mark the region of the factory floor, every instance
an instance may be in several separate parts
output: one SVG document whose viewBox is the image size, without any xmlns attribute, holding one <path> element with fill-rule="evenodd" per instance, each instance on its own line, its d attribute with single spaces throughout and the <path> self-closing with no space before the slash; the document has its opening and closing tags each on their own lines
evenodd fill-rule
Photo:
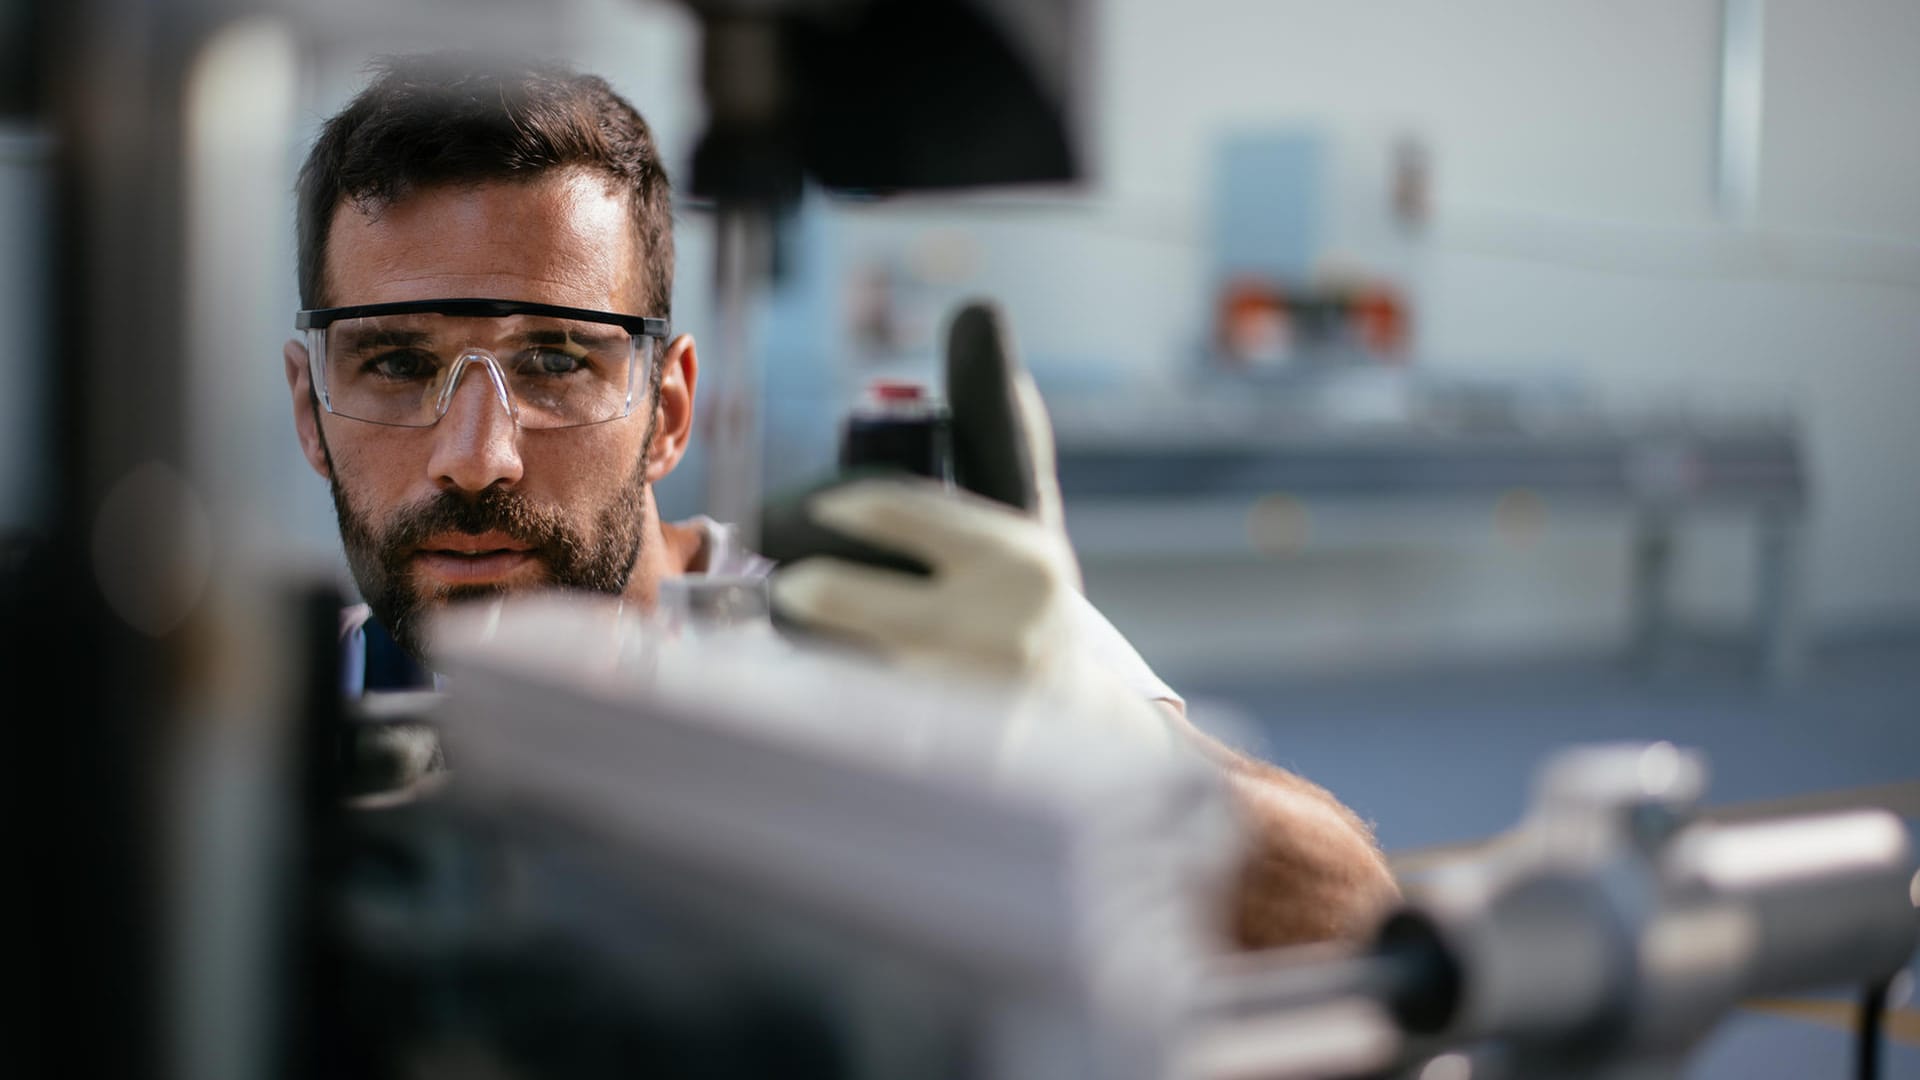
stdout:
<svg viewBox="0 0 1920 1080">
<path fill-rule="evenodd" d="M 1414 866 L 1440 848 L 1484 838 L 1512 826 L 1523 812 L 1533 770 L 1551 751 L 1577 741 L 1664 740 L 1705 752 L 1709 768 L 1708 806 L 1722 807 L 1771 802 L 1798 812 L 1851 798 L 1896 808 L 1920 831 L 1920 628 L 1855 635 L 1821 644 L 1799 681 L 1780 687 L 1757 679 L 1739 650 L 1695 642 L 1655 673 L 1633 671 L 1609 657 L 1571 657 L 1512 666 L 1491 665 L 1320 678 L 1233 676 L 1182 680 L 1196 723 L 1328 787 L 1373 824 L 1390 857 Z M 1850 1076 L 1852 1045 L 1837 998 L 1788 1009 L 1799 1017 L 1743 1009 L 1718 1029 L 1685 1075 L 1705 1080 Z M 1920 1078 L 1920 1012 L 1911 1001 L 1893 1015 L 1882 1076 Z"/>
</svg>

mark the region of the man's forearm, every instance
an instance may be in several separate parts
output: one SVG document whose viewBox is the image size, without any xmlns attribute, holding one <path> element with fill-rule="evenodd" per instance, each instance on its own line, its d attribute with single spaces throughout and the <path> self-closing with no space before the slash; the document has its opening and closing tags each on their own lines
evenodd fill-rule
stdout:
<svg viewBox="0 0 1920 1080">
<path fill-rule="evenodd" d="M 1247 828 L 1249 847 L 1234 884 L 1230 920 L 1231 935 L 1240 947 L 1254 949 L 1361 937 L 1371 931 L 1385 911 L 1400 899 L 1399 889 L 1367 825 L 1323 788 L 1291 773 L 1238 752 L 1197 729 L 1182 717 L 1179 722 L 1204 755 L 1223 769 Z"/>
</svg>

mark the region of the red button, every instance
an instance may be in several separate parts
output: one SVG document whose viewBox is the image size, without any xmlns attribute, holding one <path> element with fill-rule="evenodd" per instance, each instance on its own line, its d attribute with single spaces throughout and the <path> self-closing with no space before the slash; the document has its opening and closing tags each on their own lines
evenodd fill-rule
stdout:
<svg viewBox="0 0 1920 1080">
<path fill-rule="evenodd" d="M 917 401 L 924 396 L 925 388 L 917 383 L 893 380 L 875 380 L 870 387 L 870 391 L 875 399 L 886 402 Z"/>
</svg>

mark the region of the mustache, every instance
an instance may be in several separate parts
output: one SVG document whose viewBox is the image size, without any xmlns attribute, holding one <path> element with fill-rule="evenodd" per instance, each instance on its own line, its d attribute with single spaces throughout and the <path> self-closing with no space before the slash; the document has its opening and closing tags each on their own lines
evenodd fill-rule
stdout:
<svg viewBox="0 0 1920 1080">
<path fill-rule="evenodd" d="M 489 489 L 477 495 L 464 495 L 448 491 L 397 514 L 381 545 L 393 553 L 412 550 L 437 533 L 454 532 L 477 534 L 497 531 L 531 547 L 550 551 L 574 547 L 575 541 L 557 512 L 541 510 L 516 492 L 504 489 Z"/>
</svg>

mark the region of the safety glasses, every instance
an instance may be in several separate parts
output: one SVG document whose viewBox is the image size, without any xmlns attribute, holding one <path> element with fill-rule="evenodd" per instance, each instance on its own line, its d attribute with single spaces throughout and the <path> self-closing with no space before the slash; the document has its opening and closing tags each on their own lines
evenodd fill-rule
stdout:
<svg viewBox="0 0 1920 1080">
<path fill-rule="evenodd" d="M 531 428 L 565 428 L 606 422 L 630 415 L 667 333 L 667 320 L 522 301 L 465 298 L 415 301 L 303 310 L 296 313 L 295 328 L 305 332 L 313 382 L 322 406 L 331 413 L 375 424 L 403 427 L 432 427 L 446 412 L 464 374 L 473 367 L 483 371 L 495 394 L 520 426 Z"/>
</svg>

